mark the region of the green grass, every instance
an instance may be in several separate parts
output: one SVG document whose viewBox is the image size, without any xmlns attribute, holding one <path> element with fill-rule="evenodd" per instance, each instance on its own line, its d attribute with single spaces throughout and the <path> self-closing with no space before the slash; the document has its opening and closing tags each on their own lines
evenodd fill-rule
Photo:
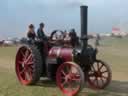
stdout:
<svg viewBox="0 0 128 96">
<path fill-rule="evenodd" d="M 128 48 L 128 38 L 120 39 L 115 38 L 113 39 L 109 38 L 111 39 L 105 40 L 103 40 L 102 43 L 102 47 L 99 48 L 99 57 L 104 60 L 108 62 L 111 66 L 114 72 L 118 71 L 123 72 L 126 74 L 128 72 L 127 67 L 128 69 L 128 63 L 127 65 L 128 59 L 128 50 L 127 52 Z"/>
<path fill-rule="evenodd" d="M 112 68 L 113 78 L 112 82 L 106 89 L 99 91 L 92 90 L 88 88 L 84 88 L 80 94 L 78 95 L 81 96 L 128 96 L 128 90 L 127 92 L 128 86 L 128 74 L 127 76 L 128 70 L 128 48 L 128 38 L 119 39 L 115 38 L 110 38 L 106 39 L 103 39 L 101 42 L 101 46 L 99 47 L 99 51 L 98 58 L 103 60 L 107 62 L 111 67 Z M 37 86 L 22 86 L 18 81 L 16 77 L 14 68 L 15 64 L 15 57 L 17 48 L 15 47 L 8 47 L 4 48 L 0 48 L 0 96 L 63 96 L 57 87 L 56 87 L 55 83 L 48 81 L 44 81 L 40 84 L 35 85 Z"/>
</svg>

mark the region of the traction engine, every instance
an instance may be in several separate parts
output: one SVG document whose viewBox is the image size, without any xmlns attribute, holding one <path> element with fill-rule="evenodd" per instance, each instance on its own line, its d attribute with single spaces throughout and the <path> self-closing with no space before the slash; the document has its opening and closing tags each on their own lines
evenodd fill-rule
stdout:
<svg viewBox="0 0 128 96">
<path fill-rule="evenodd" d="M 36 40 L 33 43 L 29 44 L 23 44 L 18 50 L 16 56 L 16 61 L 15 66 L 17 77 L 21 84 L 26 85 L 33 85 L 37 83 L 40 79 L 40 77 L 47 77 L 51 80 L 56 80 L 57 85 L 62 92 L 66 95 L 69 96 L 73 96 L 77 94 L 85 85 L 84 83 L 87 82 L 90 87 L 94 89 L 102 89 L 104 88 L 110 83 L 111 79 L 111 70 L 107 64 L 101 60 L 97 60 L 96 56 L 98 51 L 97 52 L 97 48 L 93 48 L 92 46 L 88 45 L 88 39 L 90 39 L 88 35 L 87 34 L 87 11 L 88 7 L 86 6 L 81 6 L 81 36 L 79 40 L 81 41 L 79 46 L 65 46 L 65 42 L 62 37 L 62 39 L 57 39 L 56 35 L 58 32 L 63 38 L 63 32 L 61 31 L 56 30 L 51 34 L 50 38 L 47 43 Z"/>
</svg>

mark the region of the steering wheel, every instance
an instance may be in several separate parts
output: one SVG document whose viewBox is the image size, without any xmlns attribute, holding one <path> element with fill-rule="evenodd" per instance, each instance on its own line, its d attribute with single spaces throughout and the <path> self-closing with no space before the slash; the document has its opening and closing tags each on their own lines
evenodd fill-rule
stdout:
<svg viewBox="0 0 128 96">
<path fill-rule="evenodd" d="M 64 32 L 60 30 L 55 30 L 51 33 L 50 40 L 53 41 L 59 41 L 64 40 Z"/>
</svg>

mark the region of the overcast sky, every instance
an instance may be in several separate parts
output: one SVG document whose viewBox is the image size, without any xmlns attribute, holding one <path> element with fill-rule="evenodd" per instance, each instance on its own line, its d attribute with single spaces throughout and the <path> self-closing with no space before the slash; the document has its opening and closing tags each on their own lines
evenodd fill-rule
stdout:
<svg viewBox="0 0 128 96">
<path fill-rule="evenodd" d="M 8 37 L 24 36 L 27 30 L 27 26 L 31 23 L 35 24 L 35 25 L 37 29 L 39 22 L 44 22 L 46 26 L 45 30 L 50 33 L 52 30 L 57 29 L 62 29 L 62 30 L 66 29 L 68 30 L 72 28 L 75 28 L 78 32 L 79 34 L 80 28 L 80 10 L 79 6 L 82 5 L 87 5 L 89 6 L 88 23 L 88 32 L 101 32 L 99 33 L 111 32 L 112 26 L 115 26 L 121 24 L 127 24 L 128 20 L 128 0 L 0 0 L 0 37 Z"/>
</svg>

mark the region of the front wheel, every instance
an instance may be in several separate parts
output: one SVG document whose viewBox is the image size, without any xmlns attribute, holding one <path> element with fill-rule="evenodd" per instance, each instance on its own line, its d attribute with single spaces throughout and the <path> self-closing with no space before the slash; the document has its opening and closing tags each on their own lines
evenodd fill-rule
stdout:
<svg viewBox="0 0 128 96">
<path fill-rule="evenodd" d="M 88 71 L 87 80 L 90 87 L 94 89 L 104 89 L 111 81 L 112 77 L 112 73 L 110 68 L 107 63 L 104 62 L 100 60 L 96 60 L 91 66 L 90 70 Z"/>
<path fill-rule="evenodd" d="M 69 96 L 73 96 L 75 95 L 83 88 L 84 84 L 84 76 L 83 72 L 80 67 L 76 64 L 72 62 L 66 62 L 62 64 L 61 64 L 58 69 L 56 74 L 56 78 L 57 84 L 60 89 L 65 95 Z"/>
</svg>

